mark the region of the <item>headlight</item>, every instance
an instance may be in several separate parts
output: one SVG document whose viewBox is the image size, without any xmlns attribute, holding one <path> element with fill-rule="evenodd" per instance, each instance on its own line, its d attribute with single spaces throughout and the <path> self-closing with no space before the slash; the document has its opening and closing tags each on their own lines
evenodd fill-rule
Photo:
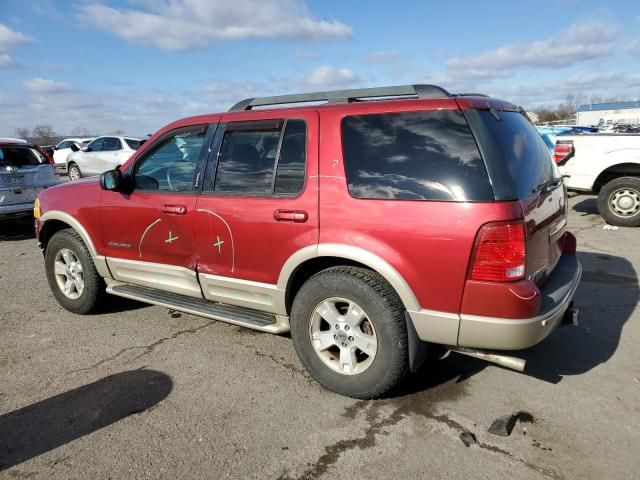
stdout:
<svg viewBox="0 0 640 480">
<path fill-rule="evenodd" d="M 33 215 L 35 219 L 40 218 L 40 203 L 38 198 L 37 198 L 34 203 L 33 210 Z"/>
</svg>

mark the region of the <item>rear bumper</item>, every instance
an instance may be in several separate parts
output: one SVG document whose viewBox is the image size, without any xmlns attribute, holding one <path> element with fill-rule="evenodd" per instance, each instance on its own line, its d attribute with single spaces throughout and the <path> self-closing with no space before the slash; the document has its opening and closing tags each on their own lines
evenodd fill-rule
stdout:
<svg viewBox="0 0 640 480">
<path fill-rule="evenodd" d="M 564 254 L 550 278 L 541 289 L 542 299 L 541 314 L 533 318 L 523 319 L 511 319 L 487 317 L 461 314 L 458 335 L 458 346 L 502 350 L 515 350 L 528 348 L 538 343 L 544 339 L 558 326 L 570 305 L 581 278 L 582 272 L 581 264 L 575 255 Z"/>
</svg>

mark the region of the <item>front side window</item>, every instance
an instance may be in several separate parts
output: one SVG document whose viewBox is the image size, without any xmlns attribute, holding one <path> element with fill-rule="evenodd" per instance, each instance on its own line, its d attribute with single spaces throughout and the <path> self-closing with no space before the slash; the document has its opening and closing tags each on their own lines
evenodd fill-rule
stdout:
<svg viewBox="0 0 640 480">
<path fill-rule="evenodd" d="M 136 189 L 175 192 L 191 191 L 194 187 L 195 174 L 204 142 L 207 129 L 207 125 L 202 125 L 180 129 L 161 140 L 158 145 L 153 147 L 145 156 L 136 163 L 134 177 L 134 184 Z"/>
<path fill-rule="evenodd" d="M 89 144 L 88 147 L 89 151 L 97 152 L 99 151 L 103 151 L 103 147 L 105 139 L 106 138 L 98 138 Z"/>
<path fill-rule="evenodd" d="M 456 110 L 421 111 L 349 116 L 342 120 L 343 152 L 349 191 L 354 198 L 409 200 L 493 201 L 493 193 L 485 166 L 470 128 L 461 112 Z"/>
<path fill-rule="evenodd" d="M 258 195 L 262 196 L 281 195 L 294 195 L 300 192 L 304 185 L 306 150 L 306 123 L 302 120 L 278 120 L 239 122 L 229 123 L 226 128 L 220 149 L 214 186 L 214 190 L 220 193 Z"/>
</svg>

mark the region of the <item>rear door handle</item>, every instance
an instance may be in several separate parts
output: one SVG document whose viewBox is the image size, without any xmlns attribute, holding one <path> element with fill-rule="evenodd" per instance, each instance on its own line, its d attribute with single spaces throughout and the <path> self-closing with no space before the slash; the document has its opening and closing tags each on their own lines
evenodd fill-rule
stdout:
<svg viewBox="0 0 640 480">
<path fill-rule="evenodd" d="M 187 212 L 187 207 L 183 205 L 163 205 L 161 209 L 161 212 L 165 214 L 176 215 L 185 215 Z"/>
<path fill-rule="evenodd" d="M 308 220 L 308 215 L 306 211 L 298 210 L 276 210 L 273 215 L 274 219 L 277 221 L 303 223 Z"/>
</svg>

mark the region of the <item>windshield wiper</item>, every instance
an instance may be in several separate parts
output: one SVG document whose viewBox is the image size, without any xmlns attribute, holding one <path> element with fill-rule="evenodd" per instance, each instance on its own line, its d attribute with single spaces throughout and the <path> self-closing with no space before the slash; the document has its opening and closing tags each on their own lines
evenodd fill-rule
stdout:
<svg viewBox="0 0 640 480">
<path fill-rule="evenodd" d="M 532 193 L 537 193 L 542 191 L 547 192 L 553 190 L 563 182 L 563 177 L 552 179 L 544 182 L 537 186 L 532 190 Z"/>
</svg>

